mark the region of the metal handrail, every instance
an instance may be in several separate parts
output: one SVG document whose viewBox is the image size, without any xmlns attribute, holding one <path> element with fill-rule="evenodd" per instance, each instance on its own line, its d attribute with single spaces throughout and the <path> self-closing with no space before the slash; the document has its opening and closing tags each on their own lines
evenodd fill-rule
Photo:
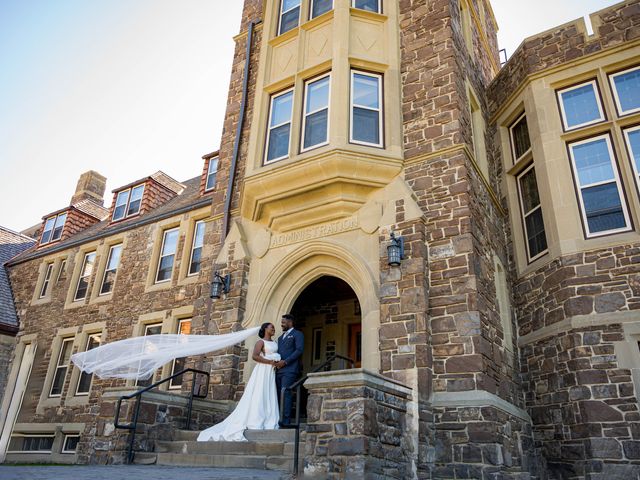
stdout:
<svg viewBox="0 0 640 480">
<path fill-rule="evenodd" d="M 186 423 L 186 429 L 190 431 L 193 403 L 193 398 L 206 398 L 208 394 L 210 376 L 208 372 L 191 368 L 187 368 L 170 376 L 160 380 L 132 394 L 121 396 L 118 400 L 116 408 L 114 423 L 115 428 L 130 430 L 130 435 L 127 456 L 127 463 L 132 464 L 135 452 L 133 451 L 136 431 L 137 429 L 142 395 L 160 385 L 168 382 L 175 378 L 187 373 L 194 373 L 189 397 L 187 418 Z M 120 424 L 119 421 L 121 406 L 123 400 L 128 400 L 136 398 L 136 403 L 132 422 L 128 424 Z M 207 378 L 204 390 L 204 395 L 201 393 L 195 394 L 195 388 L 197 375 L 203 375 Z M 202 391 L 202 387 L 198 390 Z"/>
<path fill-rule="evenodd" d="M 344 370 L 346 367 L 346 362 L 350 363 L 353 369 L 356 363 L 350 358 L 338 354 L 334 354 L 327 359 L 324 363 L 317 367 L 290 386 L 281 390 L 280 395 L 280 418 L 284 418 L 284 397 L 286 390 L 291 391 L 296 390 L 296 418 L 295 423 L 291 423 L 285 424 L 280 422 L 281 428 L 290 429 L 295 429 L 294 459 L 293 474 L 298 476 L 299 453 L 300 421 L 300 413 L 301 389 L 304 383 L 308 378 L 309 374 L 319 372 L 323 370 L 327 371 L 335 360 L 342 360 Z"/>
</svg>

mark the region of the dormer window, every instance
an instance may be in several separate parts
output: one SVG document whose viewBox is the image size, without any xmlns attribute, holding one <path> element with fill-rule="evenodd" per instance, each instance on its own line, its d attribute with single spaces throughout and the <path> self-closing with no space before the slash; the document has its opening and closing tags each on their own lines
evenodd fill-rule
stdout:
<svg viewBox="0 0 640 480">
<path fill-rule="evenodd" d="M 209 160 L 205 190 L 206 191 L 210 191 L 215 187 L 216 183 L 216 177 L 218 168 L 219 158 L 215 157 Z"/>
<path fill-rule="evenodd" d="M 140 210 L 144 191 L 144 184 L 143 184 L 119 192 L 117 196 L 112 218 L 113 222 L 119 220 L 138 214 Z"/>
<path fill-rule="evenodd" d="M 52 216 L 46 219 L 45 226 L 42 235 L 40 243 L 42 245 L 56 241 L 60 240 L 63 231 L 67 216 L 66 212 L 60 214 Z"/>
</svg>

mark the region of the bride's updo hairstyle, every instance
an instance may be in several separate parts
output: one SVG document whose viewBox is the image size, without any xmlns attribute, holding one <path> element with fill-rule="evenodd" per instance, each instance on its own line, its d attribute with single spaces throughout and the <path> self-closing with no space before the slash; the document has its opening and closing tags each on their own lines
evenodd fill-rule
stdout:
<svg viewBox="0 0 640 480">
<path fill-rule="evenodd" d="M 260 329 L 258 333 L 259 338 L 263 339 L 265 335 L 266 331 L 267 328 L 271 325 L 273 325 L 269 322 L 267 322 L 262 324 Z"/>
</svg>

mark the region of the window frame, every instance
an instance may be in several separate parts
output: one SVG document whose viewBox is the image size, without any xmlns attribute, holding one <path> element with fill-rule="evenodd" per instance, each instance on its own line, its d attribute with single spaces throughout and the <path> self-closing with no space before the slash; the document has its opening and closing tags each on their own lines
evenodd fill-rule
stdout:
<svg viewBox="0 0 640 480">
<path fill-rule="evenodd" d="M 209 192 L 215 189 L 216 185 L 217 175 L 219 164 L 219 158 L 217 155 L 216 157 L 212 157 L 209 161 L 207 169 L 207 173 L 205 181 L 205 192 Z M 213 175 L 213 181 L 211 186 L 209 186 L 209 180 Z M 211 171 L 211 167 L 214 163 L 216 167 L 214 172 Z"/>
<path fill-rule="evenodd" d="M 75 340 L 75 336 L 71 336 L 62 338 L 58 352 L 58 357 L 52 373 L 51 382 L 48 398 L 61 398 L 64 390 L 64 384 L 66 380 L 66 377 L 69 371 L 69 367 L 71 363 L 70 358 L 68 364 L 62 366 L 60 363 L 62 356 L 65 350 L 65 344 L 69 342 L 71 343 L 71 354 L 73 354 L 73 345 Z M 59 394 L 53 394 L 52 392 L 56 382 L 55 382 L 57 374 L 60 369 L 64 369 L 65 371 L 63 378 L 61 390 Z"/>
<path fill-rule="evenodd" d="M 181 325 L 186 322 L 192 322 L 193 318 L 191 317 L 184 318 L 178 319 L 177 326 L 177 334 L 180 334 L 181 330 Z M 171 379 L 168 384 L 168 390 L 177 390 L 182 388 L 182 383 L 178 385 L 174 385 L 173 381 L 176 379 Z M 175 371 L 176 361 L 182 358 L 187 358 L 185 357 L 180 357 L 172 361 L 171 368 L 169 371 L 170 375 L 174 375 L 176 373 Z"/>
<path fill-rule="evenodd" d="M 349 143 L 352 144 L 383 149 L 385 148 L 385 135 L 384 114 L 385 110 L 384 99 L 384 78 L 383 74 L 363 70 L 354 68 L 350 68 L 350 72 L 349 117 L 350 124 L 349 127 Z M 378 111 L 379 121 L 379 135 L 380 143 L 376 144 L 353 139 L 354 119 L 354 86 L 356 73 L 357 74 L 378 79 L 378 97 L 379 107 Z M 376 111 L 375 109 L 358 105 L 358 108 L 362 108 L 367 110 Z"/>
<path fill-rule="evenodd" d="M 279 5 L 278 25 L 277 32 L 276 36 L 280 36 L 288 32 L 300 27 L 300 21 L 302 10 L 302 6 L 303 2 L 302 0 L 298 0 L 298 4 L 297 6 L 285 11 L 283 9 L 285 0 L 280 0 Z M 289 12 L 295 9 L 297 7 L 299 11 L 298 16 L 297 25 L 289 30 L 285 32 L 282 31 L 282 20 L 284 15 Z"/>
<path fill-rule="evenodd" d="M 98 296 L 104 296 L 112 294 L 115 286 L 115 282 L 117 277 L 117 273 L 121 260 L 123 247 L 123 243 L 118 243 L 110 246 L 109 251 L 105 265 L 105 268 L 103 273 L 102 278 L 98 292 Z M 112 271 L 114 271 L 114 281 L 113 279 L 111 290 L 107 292 L 103 292 L 103 290 L 107 276 L 107 274 Z M 113 253 L 115 248 L 120 248 L 120 256 L 116 265 L 115 269 L 109 269 L 109 265 L 111 261 Z"/>
<path fill-rule="evenodd" d="M 79 443 L 79 441 L 81 437 L 79 433 L 77 433 L 72 434 L 64 434 L 64 438 L 63 439 L 61 453 L 64 454 L 76 454 L 77 450 L 67 450 L 66 448 L 67 444 L 67 440 L 70 438 L 77 438 Z"/>
<path fill-rule="evenodd" d="M 96 257 L 96 250 L 93 251 L 85 252 L 83 260 L 76 285 L 75 292 L 73 298 L 73 302 L 79 302 L 85 300 L 89 296 L 90 286 L 90 279 L 93 274 L 93 268 L 95 268 Z M 80 298 L 78 297 L 78 293 L 82 279 L 87 278 L 87 288 L 84 296 Z M 94 257 L 93 262 L 93 266 L 91 271 L 88 275 L 84 275 L 87 260 L 92 254 Z"/>
<path fill-rule="evenodd" d="M 53 273 L 54 262 L 49 262 L 46 267 L 44 279 L 41 286 L 39 295 L 38 299 L 42 299 L 47 297 L 48 290 L 51 282 L 52 273 Z"/>
<path fill-rule="evenodd" d="M 179 235 L 180 227 L 174 227 L 163 230 L 162 235 L 162 241 L 158 257 L 156 271 L 154 278 L 154 284 L 161 284 L 173 281 L 172 280 L 174 267 L 177 253 L 179 239 Z M 172 254 L 174 258 L 171 269 L 171 275 L 166 279 L 158 281 L 158 276 L 162 260 L 165 256 L 166 257 L 171 255 L 163 255 L 164 248 L 167 234 L 174 231 L 178 232 L 178 237 L 176 240 L 176 251 Z"/>
<path fill-rule="evenodd" d="M 265 141 L 265 149 L 263 163 L 265 165 L 272 164 L 287 159 L 291 157 L 291 145 L 293 121 L 293 115 L 295 107 L 295 87 L 293 86 L 270 95 L 270 101 L 269 112 L 267 118 L 267 131 Z M 269 160 L 268 157 L 271 140 L 271 131 L 284 125 L 289 124 L 289 133 L 287 154 L 286 155 Z M 272 118 L 274 101 L 278 98 L 287 94 L 292 93 L 291 110 L 289 121 L 271 127 L 271 122 Z"/>
<path fill-rule="evenodd" d="M 382 6 L 382 0 L 376 0 L 377 2 L 378 9 L 374 12 L 369 11 L 356 6 L 356 0 L 351 0 L 351 8 L 368 12 L 373 13 L 381 14 L 383 13 Z"/>
<path fill-rule="evenodd" d="M 162 329 L 164 326 L 164 321 L 153 321 L 143 325 L 143 330 L 142 337 L 151 336 L 147 334 L 150 328 L 156 327 L 160 326 L 160 332 L 156 335 L 162 335 Z M 147 386 L 148 386 L 154 383 L 154 379 L 157 372 L 156 370 L 149 379 L 143 380 L 138 379 L 134 380 L 134 386 L 141 386 L 145 387 L 139 382 L 149 382 Z"/>
<path fill-rule="evenodd" d="M 308 151 L 328 145 L 330 142 L 331 94 L 332 86 L 332 72 L 330 71 L 308 79 L 304 82 L 303 95 L 302 123 L 301 127 L 300 144 L 300 153 L 308 152 Z M 323 110 L 327 110 L 327 120 L 326 137 L 325 141 L 305 148 L 304 146 L 307 120 L 307 117 L 323 111 Z M 326 78 L 330 79 L 329 80 L 327 99 L 327 103 L 326 107 L 307 113 L 306 111 L 308 100 L 308 87 L 312 84 L 323 80 Z"/>
<path fill-rule="evenodd" d="M 598 83 L 597 78 L 593 78 L 573 85 L 556 90 L 556 98 L 558 103 L 563 130 L 564 132 L 568 132 L 605 122 L 607 118 L 604 108 L 600 90 Z M 562 94 L 585 86 L 586 85 L 592 85 L 594 92 L 594 94 L 600 115 L 600 117 L 591 121 L 569 127 L 567 121 L 565 109 L 562 97 Z"/>
<path fill-rule="evenodd" d="M 330 0 L 331 2 L 331 8 L 325 12 L 322 13 L 315 16 L 313 14 L 313 8 L 317 0 L 310 0 L 309 11 L 309 20 L 312 20 L 321 16 L 335 9 L 335 0 Z"/>
<path fill-rule="evenodd" d="M 527 150 L 521 155 L 517 157 L 515 137 L 514 136 L 514 128 L 519 124 L 522 119 L 527 119 L 526 111 L 523 111 L 521 115 L 520 115 L 513 121 L 509 127 L 509 134 L 511 150 L 514 165 L 524 158 L 532 152 L 532 144 L 529 130 L 528 129 L 528 119 L 527 122 L 527 130 L 529 138 L 529 146 Z"/>
<path fill-rule="evenodd" d="M 571 168 L 575 191 L 578 202 L 578 206 L 582 223 L 584 236 L 588 240 L 605 236 L 628 232 L 633 229 L 633 225 L 629 211 L 626 195 L 622 182 L 618 162 L 613 145 L 612 137 L 609 131 L 602 134 L 589 137 L 567 143 L 568 154 Z M 615 181 L 624 217 L 626 223 L 626 227 L 617 229 L 591 233 L 589 227 L 582 194 L 582 190 L 588 188 L 613 183 Z M 572 147 L 594 142 L 600 139 L 605 139 L 609 154 L 609 158 L 614 176 L 613 180 L 589 184 L 585 186 L 581 185 L 579 178 Z"/>
<path fill-rule="evenodd" d="M 65 225 L 66 225 L 67 213 L 69 212 L 65 211 L 55 215 L 51 215 L 45 219 L 45 226 L 43 227 L 43 231 L 40 238 L 40 245 L 44 245 L 56 242 L 61 240 Z M 48 230 L 46 230 L 46 224 L 51 220 L 53 220 L 52 227 Z M 57 238 L 53 238 L 58 227 L 60 228 L 60 234 Z M 50 232 L 49 238 L 44 242 L 44 236 L 46 232 Z M 60 226 L 58 224 L 60 217 L 64 217 L 64 220 Z"/>
<path fill-rule="evenodd" d="M 195 246 L 197 238 L 198 226 L 201 224 L 203 229 L 206 229 L 206 220 L 198 220 L 194 223 L 193 232 L 193 236 L 187 271 L 187 277 L 195 276 L 200 274 L 201 270 L 201 265 L 199 270 L 195 272 L 191 271 L 192 264 L 195 248 L 199 248 L 202 250 L 204 247 L 204 237 L 203 240 L 203 244 L 199 247 Z M 203 238 L 205 233 L 203 230 Z M 203 264 L 201 260 L 200 265 Z"/>
<path fill-rule="evenodd" d="M 537 207 L 527 212 L 524 211 L 524 197 L 522 191 L 520 179 L 532 170 L 534 170 L 534 176 L 535 174 L 535 165 L 533 161 L 529 165 L 516 175 L 516 183 L 518 195 L 519 206 L 523 230 L 525 247 L 527 254 L 528 265 L 549 253 L 549 243 L 547 238 L 547 248 L 534 256 L 531 256 L 530 246 L 529 246 L 526 222 L 527 217 L 539 209 L 542 211 L 543 226 L 544 224 L 544 213 L 542 210 L 542 202 L 541 200 Z M 546 237 L 546 225 L 545 227 L 545 239 Z M 538 195 L 540 199 L 539 189 L 538 191 Z M 536 185 L 537 183 L 537 175 L 536 177 Z"/>
<path fill-rule="evenodd" d="M 66 270 L 65 272 L 66 266 L 67 261 L 66 258 L 62 260 L 58 271 L 56 281 L 55 283 L 58 283 L 61 279 L 62 275 L 65 274 L 66 276 Z"/>
<path fill-rule="evenodd" d="M 640 107 L 627 111 L 622 112 L 622 107 L 618 93 L 615 83 L 615 77 L 629 73 L 633 71 L 640 71 L 640 65 L 636 65 L 626 69 L 608 74 L 609 83 L 616 108 L 616 110 L 618 117 L 624 117 L 640 112 Z"/>
<path fill-rule="evenodd" d="M 78 377 L 76 385 L 75 392 L 74 396 L 80 397 L 84 397 L 89 396 L 91 391 L 94 374 L 85 374 L 87 373 L 81 371 Z M 83 351 L 86 352 L 97 348 L 102 345 L 102 332 L 98 332 L 96 333 L 89 333 L 86 338 L 85 347 Z M 84 374 L 91 376 L 89 384 L 89 389 L 85 392 L 80 392 L 79 390 L 82 380 Z M 89 350 L 89 346 L 92 339 L 98 337 L 98 345 Z"/>
<path fill-rule="evenodd" d="M 635 179 L 634 179 L 637 190 L 640 195 L 640 170 L 637 166 L 635 160 L 634 153 L 632 149 L 630 144 L 629 133 L 631 132 L 640 131 L 640 124 L 635 124 L 622 129 L 625 147 L 631 166 Z M 637 153 L 640 155 L 640 152 Z"/>
<path fill-rule="evenodd" d="M 122 190 L 116 192 L 116 198 L 114 204 L 111 220 L 112 222 L 116 222 L 124 220 L 128 218 L 133 217 L 140 214 L 141 209 L 145 191 L 146 187 L 145 183 L 141 183 Z M 130 205 L 133 191 L 141 187 L 142 187 L 142 193 L 140 199 L 140 205 L 135 213 L 129 213 Z M 119 196 L 124 193 L 127 193 L 127 199 L 124 204 L 124 213 L 121 217 L 115 218 L 116 210 L 118 207 L 118 200 Z"/>
<path fill-rule="evenodd" d="M 39 433 L 26 433 L 24 434 L 12 434 L 10 438 L 9 444 L 11 443 L 11 439 L 16 438 L 22 438 L 23 442 L 22 443 L 23 449 L 19 450 L 12 450 L 8 448 L 6 453 L 10 454 L 14 453 L 19 454 L 34 454 L 53 453 L 53 444 L 55 441 L 55 434 L 49 433 L 37 434 Z M 45 438 L 52 439 L 52 445 L 50 449 L 46 450 L 24 450 L 24 438 Z"/>
</svg>

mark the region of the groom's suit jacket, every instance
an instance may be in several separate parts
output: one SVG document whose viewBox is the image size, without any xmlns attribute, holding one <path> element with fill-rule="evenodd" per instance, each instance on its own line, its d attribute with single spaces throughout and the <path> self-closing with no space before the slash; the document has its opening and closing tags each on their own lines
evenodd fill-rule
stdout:
<svg viewBox="0 0 640 480">
<path fill-rule="evenodd" d="M 286 361 L 286 366 L 277 371 L 278 374 L 297 374 L 301 371 L 302 363 L 301 357 L 304 350 L 304 337 L 303 333 L 296 329 L 294 329 L 284 338 L 284 334 L 278 338 L 278 352 L 281 356 L 282 360 Z"/>
</svg>

